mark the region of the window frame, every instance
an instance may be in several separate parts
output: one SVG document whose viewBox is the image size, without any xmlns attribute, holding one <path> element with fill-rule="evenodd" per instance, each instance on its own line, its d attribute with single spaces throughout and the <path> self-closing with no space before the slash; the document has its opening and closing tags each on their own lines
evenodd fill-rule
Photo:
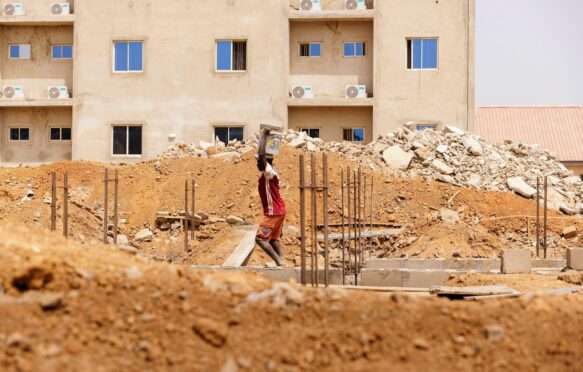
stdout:
<svg viewBox="0 0 583 372">
<path fill-rule="evenodd" d="M 210 143 L 216 144 L 216 129 L 219 128 L 227 128 L 227 137 L 230 140 L 225 143 L 226 146 L 231 141 L 230 138 L 230 132 L 231 128 L 239 128 L 243 130 L 243 137 L 241 141 L 245 139 L 246 127 L 246 125 L 242 124 L 213 124 L 213 139 Z"/>
<path fill-rule="evenodd" d="M 322 130 L 321 127 L 302 127 L 297 129 L 301 134 L 301 132 L 305 132 L 309 137 L 314 138 L 319 138 L 321 139 Z M 318 130 L 319 134 L 319 136 L 317 137 L 311 137 L 309 131 L 313 131 L 311 130 Z"/>
<path fill-rule="evenodd" d="M 50 47 L 51 60 L 56 61 L 68 61 L 73 59 L 74 57 L 74 48 L 73 44 L 51 44 Z M 56 47 L 61 47 L 59 48 L 67 47 L 71 47 L 71 57 L 67 58 L 68 57 L 54 57 L 54 52 L 53 48 Z M 62 48 L 61 50 L 61 56 L 62 54 Z"/>
<path fill-rule="evenodd" d="M 342 128 L 342 140 L 345 141 L 344 138 L 344 131 L 351 130 L 351 136 L 352 140 L 350 141 L 346 141 L 349 142 L 359 144 L 364 144 L 366 141 L 366 128 L 364 127 L 348 127 L 346 128 Z M 361 129 L 362 129 L 363 133 L 363 140 L 361 141 L 355 141 L 354 138 L 354 131 Z"/>
<path fill-rule="evenodd" d="M 114 123 L 110 125 L 111 134 L 111 138 L 110 145 L 111 143 L 110 153 L 111 158 L 142 158 L 144 155 L 144 130 L 145 124 L 135 123 L 130 124 L 124 123 Z M 129 127 L 142 127 L 141 146 L 141 154 L 128 154 L 129 150 Z M 126 127 L 126 154 L 114 154 L 114 127 Z"/>
<path fill-rule="evenodd" d="M 71 127 L 53 126 L 49 126 L 48 131 L 48 138 L 49 142 L 58 143 L 68 143 L 72 141 L 72 129 Z M 51 130 L 53 129 L 59 129 L 59 135 L 60 139 L 56 140 L 52 139 L 51 136 Z M 71 130 L 71 139 L 63 139 L 63 135 L 62 133 L 63 129 L 67 129 Z"/>
<path fill-rule="evenodd" d="M 29 126 L 9 126 L 8 129 L 7 137 L 9 142 L 15 144 L 22 143 L 22 144 L 31 142 L 32 134 L 32 128 Z M 10 133 L 12 129 L 18 129 L 19 133 L 19 139 L 14 141 L 11 137 Z M 21 136 L 20 133 L 22 129 L 28 129 L 28 139 L 24 140 L 20 139 Z"/>
<path fill-rule="evenodd" d="M 411 71 L 417 71 L 421 70 L 430 71 L 435 71 L 439 70 L 440 66 L 440 41 L 439 37 L 406 37 L 407 55 L 407 66 L 406 70 Z M 436 40 L 436 68 L 427 68 L 423 67 L 423 40 Z M 418 68 L 413 67 L 415 63 L 414 54 L 414 49 L 413 42 L 416 40 L 421 40 L 421 61 L 422 67 Z M 410 42 L 410 48 L 408 47 Z M 410 62 L 410 67 L 408 66 Z"/>
<path fill-rule="evenodd" d="M 9 43 L 8 46 L 8 58 L 9 60 L 18 61 L 23 61 L 32 60 L 32 44 L 28 43 Z M 29 56 L 28 58 L 16 57 L 18 58 L 12 57 L 12 55 L 11 50 L 13 46 L 17 46 L 19 47 L 24 46 L 28 46 L 29 48 Z"/>
<path fill-rule="evenodd" d="M 323 43 L 319 41 L 302 41 L 304 42 L 299 42 L 298 55 L 298 57 L 303 58 L 322 58 L 323 52 Z M 320 55 L 316 56 L 311 55 L 312 49 L 312 45 L 314 45 L 317 44 L 320 46 Z M 309 47 L 309 55 L 307 56 L 303 56 L 301 55 L 301 51 L 302 45 L 306 45 L 306 43 Z"/>
<path fill-rule="evenodd" d="M 436 124 L 415 124 L 415 131 L 418 132 L 426 130 L 432 130 L 437 131 L 438 127 L 438 125 Z M 426 128 L 424 129 L 419 129 L 421 128 Z"/>
<path fill-rule="evenodd" d="M 342 46 L 342 50 L 343 58 L 366 58 L 368 55 L 368 42 L 364 41 L 343 41 Z M 354 51 L 354 55 L 346 55 L 345 50 L 345 48 L 347 44 L 353 44 Z M 362 44 L 363 46 L 363 52 L 362 56 L 357 54 L 357 49 L 356 45 L 358 44 Z"/>
<path fill-rule="evenodd" d="M 145 40 L 141 39 L 130 40 L 124 39 L 117 39 L 112 41 L 111 45 L 112 55 L 112 72 L 115 74 L 144 74 L 146 66 L 145 59 L 145 44 L 146 46 Z M 122 71 L 116 70 L 116 43 L 128 43 L 128 70 Z M 142 59 L 141 64 L 142 70 L 129 70 L 130 60 L 129 43 L 141 43 L 142 49 L 142 55 L 141 53 Z"/>
<path fill-rule="evenodd" d="M 215 73 L 223 74 L 242 74 L 246 73 L 249 69 L 249 61 L 248 57 L 249 43 L 248 39 L 215 39 L 215 50 L 214 57 L 215 55 L 214 69 Z M 230 42 L 231 46 L 231 50 L 230 69 L 228 70 L 218 70 L 218 42 Z M 233 70 L 234 52 L 234 43 L 238 42 L 245 42 L 246 46 L 245 52 L 245 70 Z"/>
</svg>

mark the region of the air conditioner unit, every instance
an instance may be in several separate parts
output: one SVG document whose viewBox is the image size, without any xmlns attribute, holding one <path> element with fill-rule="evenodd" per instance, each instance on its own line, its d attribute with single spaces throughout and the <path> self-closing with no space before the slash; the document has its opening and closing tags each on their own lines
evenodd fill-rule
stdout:
<svg viewBox="0 0 583 372">
<path fill-rule="evenodd" d="M 364 85 L 349 85 L 347 86 L 346 87 L 345 94 L 345 98 L 351 99 L 360 98 L 367 98 L 366 86 Z"/>
<path fill-rule="evenodd" d="M 25 15 L 24 7 L 22 3 L 7 3 L 3 5 L 3 14 L 6 16 L 20 16 Z"/>
<path fill-rule="evenodd" d="M 23 86 L 4 86 L 2 90 L 2 98 L 5 99 L 9 100 L 24 99 L 24 91 L 22 87 Z"/>
<path fill-rule="evenodd" d="M 345 0 L 345 9 L 348 10 L 367 10 L 365 0 Z"/>
<path fill-rule="evenodd" d="M 314 94 L 313 91 L 312 86 L 294 86 L 292 89 L 292 97 L 295 99 L 310 99 L 314 98 Z"/>
<path fill-rule="evenodd" d="M 51 15 L 67 15 L 71 14 L 70 4 L 68 3 L 52 3 L 51 5 L 50 12 L 51 10 Z"/>
<path fill-rule="evenodd" d="M 57 99 L 66 99 L 70 98 L 67 86 L 50 86 L 48 89 L 48 98 L 56 100 Z"/>
<path fill-rule="evenodd" d="M 321 7 L 320 0 L 300 0 L 300 4 L 299 6 L 300 10 L 305 11 L 320 11 Z"/>
</svg>

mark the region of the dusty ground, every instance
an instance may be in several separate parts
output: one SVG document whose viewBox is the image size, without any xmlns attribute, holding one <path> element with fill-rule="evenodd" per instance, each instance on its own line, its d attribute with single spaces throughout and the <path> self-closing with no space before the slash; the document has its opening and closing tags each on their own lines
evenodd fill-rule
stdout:
<svg viewBox="0 0 583 372">
<path fill-rule="evenodd" d="M 122 253 L 108 246 L 89 244 L 84 245 L 31 229 L 3 224 L 0 228 L 0 282 L 3 293 L 0 297 L 0 369 L 4 371 L 52 371 L 87 370 L 97 371 L 190 370 L 276 370 L 285 371 L 316 370 L 337 371 L 392 370 L 407 371 L 432 369 L 439 370 L 541 370 L 566 371 L 579 369 L 583 353 L 583 295 L 554 296 L 472 302 L 343 291 L 302 289 L 293 284 L 275 284 L 254 275 L 194 272 Z"/>
<path fill-rule="evenodd" d="M 374 221 L 402 226 L 406 232 L 390 240 L 375 243 L 374 255 L 380 257 L 497 257 L 502 248 L 517 247 L 534 247 L 534 219 L 527 220 L 526 216 L 535 216 L 536 210 L 533 202 L 509 193 L 497 193 L 458 188 L 451 185 L 417 179 L 401 179 L 370 172 L 375 182 L 374 205 Z M 156 211 L 184 211 L 184 181 L 186 177 L 195 177 L 197 184 L 197 211 L 204 211 L 212 217 L 224 218 L 230 215 L 240 216 L 253 225 L 259 221 L 261 210 L 257 189 L 257 174 L 253 154 L 247 154 L 243 160 L 235 164 L 221 160 L 197 159 L 165 160 L 134 165 L 111 166 L 120 172 L 120 212 L 126 222 L 121 231 L 131 239 L 137 230 L 145 226 L 154 227 Z M 98 241 L 102 238 L 103 192 L 103 165 L 83 162 L 63 162 L 37 168 L 0 169 L 0 221 L 26 224 L 35 228 L 49 227 L 50 205 L 43 202 L 44 197 L 50 195 L 50 172 L 57 171 L 60 179 L 64 171 L 69 171 L 71 207 L 70 236 L 80 242 Z M 183 253 L 182 235 L 158 231 L 152 243 L 139 243 L 140 249 L 148 254 L 173 258 L 176 263 L 221 264 L 235 246 L 237 231 L 225 223 L 220 222 L 203 227 L 192 244 L 193 253 L 187 255 Z M 296 236 L 299 223 L 299 206 L 298 175 L 299 151 L 285 148 L 276 165 L 283 181 L 282 193 L 288 207 L 287 222 L 290 226 L 284 238 L 288 262 L 299 263 L 299 241 Z M 583 231 L 583 219 L 568 217 L 551 211 L 549 229 L 549 257 L 564 257 L 565 248 L 579 245 L 583 237 L 569 241 L 562 239 L 561 234 L 564 227 L 574 225 Z M 346 161 L 333 155 L 329 161 L 331 189 L 330 223 L 339 223 L 341 215 L 340 192 L 340 168 L 346 166 Z M 460 221 L 449 224 L 437 219 L 437 210 L 448 207 L 460 214 Z M 270 261 L 257 249 L 250 263 L 260 265 Z M 32 185 L 35 195 L 31 201 L 20 201 L 26 194 L 28 184 Z M 62 201 L 62 190 L 57 197 Z"/>
</svg>

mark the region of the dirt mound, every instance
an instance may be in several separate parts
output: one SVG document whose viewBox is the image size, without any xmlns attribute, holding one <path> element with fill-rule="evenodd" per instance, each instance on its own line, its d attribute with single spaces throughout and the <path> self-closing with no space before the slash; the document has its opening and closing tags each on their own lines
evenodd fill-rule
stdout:
<svg viewBox="0 0 583 372">
<path fill-rule="evenodd" d="M 25 228 L 3 225 L 0 229 L 0 286 L 0 365 L 2 370 L 165 370 L 360 370 L 417 370 L 426 368 L 472 370 L 484 368 L 523 370 L 535 369 L 566 370 L 576 369 L 583 351 L 583 341 L 579 331 L 583 325 L 579 312 L 583 302 L 582 295 L 473 302 L 451 302 L 446 300 L 395 295 L 388 296 L 335 289 L 302 289 L 294 284 L 272 283 L 255 275 L 195 272 L 121 253 L 109 246 L 74 243 L 53 235 Z"/>
</svg>

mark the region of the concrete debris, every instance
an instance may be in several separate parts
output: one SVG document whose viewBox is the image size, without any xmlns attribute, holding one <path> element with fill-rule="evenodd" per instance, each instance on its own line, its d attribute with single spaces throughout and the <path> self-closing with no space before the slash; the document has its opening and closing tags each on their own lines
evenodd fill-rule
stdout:
<svg viewBox="0 0 583 372">
<path fill-rule="evenodd" d="M 231 215 L 232 216 L 227 217 L 226 222 L 231 225 L 236 225 L 241 224 L 245 221 L 244 220 L 243 218 Z"/>
<path fill-rule="evenodd" d="M 387 175 L 406 177 L 422 177 L 448 183 L 454 185 L 499 192 L 514 192 L 526 198 L 534 198 L 537 177 L 549 176 L 549 208 L 560 210 L 568 214 L 579 214 L 583 212 L 583 181 L 568 170 L 558 161 L 555 155 L 537 145 L 531 145 L 508 140 L 498 145 L 491 145 L 485 142 L 478 136 L 467 133 L 456 127 L 449 125 L 442 131 L 425 131 L 415 132 L 405 128 L 401 128 L 378 138 L 367 145 L 349 142 L 325 142 L 320 139 L 311 138 L 304 133 L 291 130 L 284 131 L 282 142 L 288 146 L 310 152 L 318 152 L 325 151 L 338 154 L 369 169 L 381 172 Z M 161 158 L 210 157 L 220 158 L 227 162 L 239 162 L 244 152 L 256 150 L 258 141 L 258 133 L 245 141 L 232 141 L 224 147 L 207 143 L 195 144 L 176 144 L 168 148 Z M 219 155 L 226 152 L 231 155 Z"/>
<path fill-rule="evenodd" d="M 569 226 L 565 228 L 564 228 L 562 234 L 564 238 L 569 239 L 576 238 L 577 236 L 577 230 L 576 226 Z"/>
<path fill-rule="evenodd" d="M 460 218 L 458 213 L 452 210 L 445 208 L 443 208 L 439 210 L 438 214 L 438 218 L 442 221 L 448 224 L 454 224 L 460 221 Z"/>
<path fill-rule="evenodd" d="M 137 232 L 134 237 L 134 240 L 140 242 L 151 242 L 153 238 L 154 234 L 153 233 L 148 227 Z"/>
</svg>

